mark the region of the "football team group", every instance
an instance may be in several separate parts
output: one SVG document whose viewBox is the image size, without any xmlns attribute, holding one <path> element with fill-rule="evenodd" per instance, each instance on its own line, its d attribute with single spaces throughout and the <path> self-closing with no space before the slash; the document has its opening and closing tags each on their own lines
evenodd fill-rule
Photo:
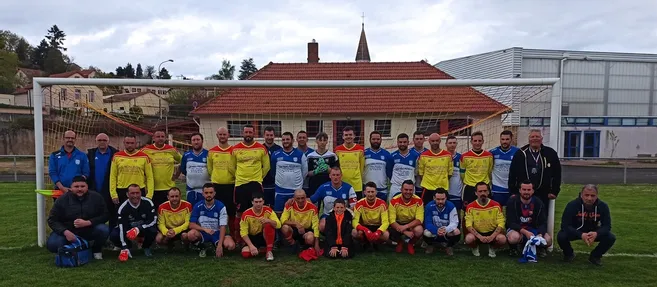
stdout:
<svg viewBox="0 0 657 287">
<path fill-rule="evenodd" d="M 282 146 L 275 144 L 275 130 L 269 126 L 263 130 L 264 143 L 255 142 L 256 128 L 246 124 L 242 130 L 242 141 L 234 145 L 229 144 L 229 131 L 222 127 L 217 130 L 218 145 L 208 150 L 204 148 L 203 134 L 198 133 L 191 135 L 191 149 L 182 155 L 166 141 L 165 131 L 155 131 L 152 143 L 138 150 L 136 136 L 124 136 L 122 151 L 112 147 L 106 134 L 96 135 L 97 147 L 84 152 L 75 147 L 76 133 L 67 130 L 62 148 L 52 153 L 49 160 L 49 175 L 56 188 L 64 192 L 55 202 L 47 221 L 52 231 L 46 244 L 51 253 L 79 237 L 91 241 L 94 258 L 101 259 L 104 245 L 113 245 L 121 262 L 132 258 L 131 249 L 135 244 L 150 258 L 153 244 L 171 249 L 178 240 L 187 248 L 196 248 L 202 258 L 210 248 L 218 258 L 228 251 L 239 249 L 244 258 L 264 255 L 267 261 L 274 260 L 273 250 L 288 244 L 304 257 L 352 258 L 357 251 L 376 250 L 383 244 L 393 245 L 396 252 L 414 254 L 417 245 L 429 253 L 440 247 L 449 257 L 454 254 L 453 247 L 461 241 L 471 248 L 473 256 L 480 256 L 479 245 L 488 245 L 488 256 L 495 257 L 498 249 L 509 247 L 509 254 L 533 261 L 548 254 L 545 249 L 553 243 L 548 231 L 549 201 L 560 195 L 561 167 L 557 153 L 545 145 L 540 130 L 530 130 L 527 146 L 520 148 L 512 146 L 513 134 L 507 130 L 500 134 L 500 145 L 490 150 L 483 150 L 484 136 L 480 131 L 469 135 L 470 150 L 462 154 L 456 152 L 457 138 L 449 135 L 441 148 L 441 136 L 435 133 L 428 136 L 429 148 L 425 148 L 425 133 L 415 132 L 412 136 L 402 133 L 396 139 L 397 150 L 391 153 L 382 147 L 382 133 L 374 131 L 369 134 L 370 147 L 366 148 L 355 142 L 355 130 L 349 126 L 342 130 L 342 144 L 328 151 L 329 136 L 323 132 L 315 135 L 316 149 L 308 147 L 308 135 L 303 130 L 296 134 L 296 144 L 293 133 L 283 132 L 280 139 Z M 599 197 L 596 185 L 585 185 L 578 196 L 566 205 L 556 239 L 566 262 L 572 262 L 575 255 L 570 241 L 581 240 L 590 246 L 597 242 L 588 259 L 592 264 L 601 265 L 601 257 L 614 245 L 609 208 Z M 183 173 L 186 184 L 186 201 L 174 183 Z"/>
</svg>

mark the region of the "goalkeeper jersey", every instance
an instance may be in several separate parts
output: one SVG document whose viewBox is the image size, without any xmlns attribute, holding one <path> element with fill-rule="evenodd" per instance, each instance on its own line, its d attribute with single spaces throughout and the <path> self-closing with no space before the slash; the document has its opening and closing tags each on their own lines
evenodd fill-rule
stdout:
<svg viewBox="0 0 657 287">
<path fill-rule="evenodd" d="M 263 232 L 263 226 L 259 219 L 263 218 L 267 218 L 272 220 L 276 222 L 276 229 L 279 229 L 281 227 L 281 223 L 275 212 L 268 206 L 264 206 L 259 214 L 255 211 L 253 207 L 243 212 L 241 217 L 240 224 L 240 236 L 257 235 Z"/>
<path fill-rule="evenodd" d="M 184 200 L 181 200 L 178 208 L 174 209 L 171 205 L 170 200 L 160 205 L 158 209 L 158 218 L 157 223 L 160 233 L 165 234 L 167 233 L 169 229 L 173 229 L 175 232 L 175 234 L 179 234 L 189 228 L 190 218 L 192 211 L 192 205 L 188 202 Z"/>
<path fill-rule="evenodd" d="M 210 178 L 208 170 L 208 150 L 203 149 L 198 155 L 192 150 L 187 151 L 183 156 L 183 159 L 180 166 L 181 171 L 185 176 L 187 191 L 193 191 L 198 193 L 202 193 L 203 184 L 210 182 Z"/>
<path fill-rule="evenodd" d="M 222 202 L 218 200 L 214 200 L 214 203 L 208 207 L 205 202 L 205 199 L 195 205 L 192 210 L 190 221 L 198 225 L 203 228 L 207 228 L 213 230 L 219 230 L 221 226 L 227 226 L 228 218 L 227 212 L 225 206 Z"/>
<path fill-rule="evenodd" d="M 518 150 L 520 149 L 514 146 L 510 146 L 506 152 L 499 146 L 490 151 L 493 157 L 493 167 L 491 175 L 492 185 L 491 191 L 494 193 L 508 193 L 508 186 L 509 172 L 511 165 L 512 160 L 515 154 Z"/>
<path fill-rule="evenodd" d="M 336 154 L 328 150 L 321 154 L 317 150 L 307 155 L 308 167 L 308 171 L 314 172 L 314 175 L 309 177 L 309 194 L 312 194 L 323 184 L 330 181 L 329 173 L 329 169 L 332 167 L 339 166 L 338 158 Z"/>
<path fill-rule="evenodd" d="M 378 230 L 380 230 L 383 232 L 387 231 L 389 224 L 388 208 L 385 201 L 379 198 L 375 198 L 375 200 L 372 204 L 368 203 L 367 199 L 363 198 L 357 202 L 354 208 L 354 217 L 352 223 L 354 228 L 357 228 L 359 224 L 367 226 L 379 226 Z"/>
<path fill-rule="evenodd" d="M 409 201 L 405 202 L 401 193 L 391 199 L 388 210 L 389 210 L 389 222 L 391 223 L 396 222 L 400 224 L 406 224 L 416 219 L 423 223 L 424 217 L 424 208 L 422 199 L 416 195 L 413 195 Z"/>
<path fill-rule="evenodd" d="M 388 187 L 388 183 L 392 170 L 392 161 L 391 154 L 387 150 L 383 149 L 374 150 L 370 148 L 364 150 L 365 164 L 363 178 L 363 184 L 369 182 L 374 182 L 377 187 L 377 191 L 382 192 L 387 191 Z"/>
<path fill-rule="evenodd" d="M 125 200 L 119 207 L 117 211 L 118 217 L 119 236 L 123 247 L 127 247 L 126 232 L 133 228 L 138 228 L 140 232 L 155 226 L 157 222 L 157 216 L 156 209 L 152 201 L 145 197 L 141 197 L 140 203 L 137 205 L 133 205 L 129 200 Z"/>
<path fill-rule="evenodd" d="M 270 159 L 269 154 L 265 146 L 258 142 L 254 142 L 250 145 L 246 145 L 243 141 L 233 146 L 232 153 L 232 164 L 235 170 L 235 186 L 239 186 L 251 182 L 257 182 L 261 184 L 265 176 L 270 169 Z"/>
<path fill-rule="evenodd" d="M 418 160 L 418 175 L 422 176 L 421 186 L 428 190 L 434 190 L 441 188 L 448 190 L 449 188 L 449 179 L 453 172 L 452 154 L 445 150 L 440 150 L 437 154 L 430 150 L 427 150 L 421 154 Z"/>
<path fill-rule="evenodd" d="M 483 150 L 481 152 L 477 153 L 472 150 L 462 154 L 460 163 L 461 175 L 463 179 L 463 183 L 468 186 L 475 186 L 479 182 L 485 182 L 486 184 L 490 184 L 490 176 L 493 166 L 493 156 L 489 151 Z"/>
<path fill-rule="evenodd" d="M 136 151 L 131 154 L 124 150 L 118 152 L 113 156 L 110 171 L 110 181 L 109 179 L 110 194 L 112 198 L 118 198 L 117 188 L 124 189 L 133 183 L 138 184 L 140 188 L 145 188 L 147 193 L 146 197 L 152 198 L 154 190 L 153 175 L 150 159 L 148 155 L 140 151 Z"/>
<path fill-rule="evenodd" d="M 284 210 L 281 216 L 281 224 L 285 224 L 287 220 L 301 224 L 306 231 L 312 230 L 316 238 L 320 236 L 319 229 L 319 221 L 318 208 L 312 203 L 306 201 L 304 206 L 301 208 L 295 200 L 292 204 L 286 205 Z"/>
<path fill-rule="evenodd" d="M 159 148 L 154 144 L 143 147 L 142 151 L 148 155 L 151 161 L 154 181 L 154 190 L 168 190 L 176 185 L 175 184 L 173 177 L 175 170 L 175 164 L 179 164 L 182 158 L 181 154 L 173 146 L 166 144 L 163 147 Z"/>
<path fill-rule="evenodd" d="M 306 155 L 297 148 L 293 148 L 289 153 L 282 149 L 273 153 L 271 157 L 271 162 L 272 170 L 275 175 L 275 192 L 283 194 L 293 194 L 296 189 L 301 189 L 303 186 L 305 176 L 308 172 L 307 167 L 308 167 Z"/>
<path fill-rule="evenodd" d="M 342 180 L 352 186 L 356 192 L 362 192 L 363 178 L 362 176 L 365 163 L 364 156 L 364 150 L 363 146 L 356 144 L 350 148 L 348 148 L 343 144 L 334 149 L 339 160 L 342 173 Z"/>
<path fill-rule="evenodd" d="M 228 148 L 223 148 L 217 145 L 208 151 L 207 163 L 208 172 L 210 175 L 211 182 L 217 184 L 235 184 L 234 166 L 232 164 L 232 146 L 226 147 Z"/>
<path fill-rule="evenodd" d="M 479 233 L 489 233 L 495 231 L 496 228 L 505 228 L 505 218 L 500 204 L 493 200 L 489 199 L 485 205 L 481 205 L 478 200 L 476 200 L 467 205 L 465 215 L 465 228 L 472 227 Z"/>
</svg>

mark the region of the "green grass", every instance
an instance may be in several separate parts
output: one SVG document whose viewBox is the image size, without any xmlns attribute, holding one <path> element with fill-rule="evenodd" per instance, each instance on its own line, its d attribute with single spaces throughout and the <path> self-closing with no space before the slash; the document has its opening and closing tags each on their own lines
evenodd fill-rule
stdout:
<svg viewBox="0 0 657 287">
<path fill-rule="evenodd" d="M 199 286 L 343 286 L 423 286 L 438 283 L 445 286 L 516 285 L 534 285 L 534 281 L 559 286 L 583 285 L 592 286 L 655 286 L 654 272 L 657 268 L 657 258 L 618 256 L 603 258 L 604 267 L 600 268 L 588 264 L 586 254 L 579 254 L 575 262 L 570 264 L 560 263 L 561 254 L 557 251 L 537 264 L 522 264 L 500 252 L 495 259 L 486 258 L 483 252 L 481 258 L 475 258 L 467 251 L 457 252 L 454 258 L 446 258 L 441 252 L 426 256 L 420 248 L 417 255 L 397 254 L 386 248 L 377 253 L 361 253 L 351 260 L 332 261 L 324 258 L 307 264 L 284 249 L 277 251 L 276 262 L 266 262 L 261 258 L 244 260 L 234 251 L 222 259 L 198 258 L 195 253 L 176 250 L 169 254 L 161 249 L 156 250 L 154 259 L 146 259 L 139 251 L 133 252 L 136 256 L 126 263 L 118 263 L 116 252 L 104 251 L 105 260 L 79 268 L 61 269 L 54 266 L 54 256 L 43 249 L 31 246 L 36 240 L 34 183 L 0 184 L 0 215 L 3 231 L 0 235 L 0 266 L 2 266 L 0 286 L 58 286 L 63 285 L 88 286 L 154 286 L 192 284 Z M 600 185 L 602 199 L 610 205 L 617 242 L 610 254 L 655 254 L 657 232 L 651 212 L 640 212 L 654 209 L 657 193 L 654 186 L 644 185 Z M 576 197 L 579 186 L 565 186 L 557 203 L 557 228 L 561 210 L 566 202 Z M 576 251 L 587 252 L 592 249 L 576 241 L 575 246 Z M 12 247 L 21 248 L 16 250 L 6 250 Z"/>
</svg>

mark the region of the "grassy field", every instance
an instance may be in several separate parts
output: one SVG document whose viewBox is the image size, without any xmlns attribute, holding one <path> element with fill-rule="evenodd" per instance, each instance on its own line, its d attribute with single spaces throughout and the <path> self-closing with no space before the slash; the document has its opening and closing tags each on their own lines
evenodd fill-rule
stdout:
<svg viewBox="0 0 657 287">
<path fill-rule="evenodd" d="M 134 258 L 126 263 L 120 263 L 116 258 L 118 252 L 104 251 L 105 259 L 80 268 L 62 269 L 54 267 L 54 256 L 43 249 L 34 246 L 36 239 L 36 225 L 34 183 L 0 183 L 0 215 L 3 230 L 0 234 L 0 286 L 128 286 L 181 286 L 188 283 L 197 286 L 383 286 L 426 286 L 430 285 L 465 286 L 499 285 L 518 286 L 534 285 L 538 282 L 552 286 L 586 285 L 591 286 L 657 286 L 654 273 L 657 268 L 656 244 L 657 230 L 652 212 L 657 194 L 655 186 L 601 186 L 600 197 L 610 205 L 617 242 L 603 262 L 604 267 L 594 267 L 586 261 L 588 254 L 580 253 L 573 264 L 560 263 L 561 255 L 557 250 L 537 264 L 522 264 L 500 252 L 495 259 L 489 259 L 484 251 L 481 258 L 473 258 L 469 251 L 458 251 L 453 258 L 446 258 L 440 251 L 427 256 L 419 249 L 417 255 L 397 254 L 386 248 L 377 253 L 359 253 L 353 260 L 333 261 L 325 259 L 308 263 L 302 261 L 285 249 L 278 250 L 275 262 L 265 262 L 263 258 L 244 260 L 236 253 L 230 253 L 223 259 L 197 258 L 196 253 L 176 250 L 168 254 L 162 249 L 155 250 L 155 258 L 147 259 L 137 250 Z M 565 186 L 557 203 L 557 221 L 566 202 L 576 197 L 579 186 Z M 578 242 L 574 245 L 579 253 L 592 250 Z"/>
</svg>

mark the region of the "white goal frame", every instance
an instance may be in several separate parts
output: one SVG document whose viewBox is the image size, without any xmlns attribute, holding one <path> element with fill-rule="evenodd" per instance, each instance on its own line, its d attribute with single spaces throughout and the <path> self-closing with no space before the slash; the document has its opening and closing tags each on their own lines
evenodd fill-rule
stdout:
<svg viewBox="0 0 657 287">
<path fill-rule="evenodd" d="M 43 111 L 42 87 L 56 85 L 117 86 L 156 86 L 179 87 L 210 87 L 233 88 L 241 87 L 260 88 L 276 87 L 281 88 L 350 88 L 373 87 L 424 87 L 447 86 L 552 86 L 550 124 L 550 134 L 549 145 L 556 149 L 557 153 L 561 156 L 559 141 L 561 130 L 561 117 L 562 97 L 559 78 L 491 79 L 457 79 L 435 80 L 166 80 L 144 79 L 68 78 L 52 78 L 34 77 L 32 97 L 33 97 L 35 140 L 36 174 L 36 190 L 45 190 L 45 167 Z M 43 247 L 46 242 L 46 219 L 45 208 L 46 196 L 37 193 L 37 245 Z M 554 240 L 555 200 L 550 200 L 549 207 L 552 211 L 548 217 L 548 231 Z"/>
</svg>

